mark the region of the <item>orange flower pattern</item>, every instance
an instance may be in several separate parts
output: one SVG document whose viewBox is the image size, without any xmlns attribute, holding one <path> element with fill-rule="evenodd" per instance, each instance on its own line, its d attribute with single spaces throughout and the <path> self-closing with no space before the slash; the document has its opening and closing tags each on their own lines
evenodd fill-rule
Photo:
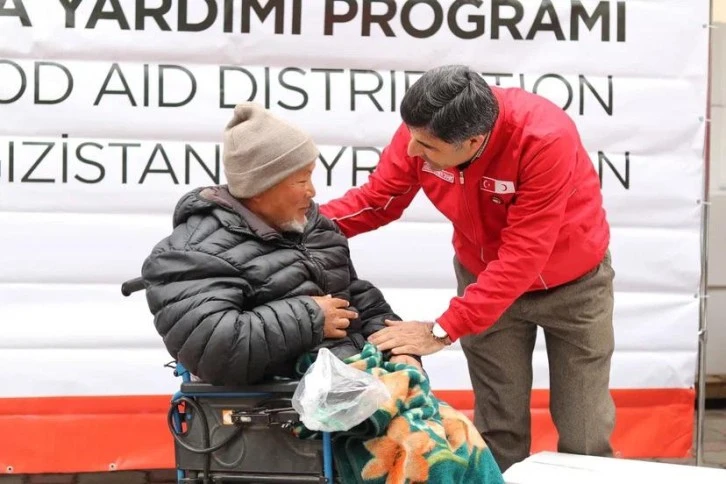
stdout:
<svg viewBox="0 0 726 484">
<path fill-rule="evenodd" d="M 472 424 L 464 415 L 445 404 L 440 404 L 439 409 L 443 421 L 446 437 L 454 451 L 458 450 L 463 444 L 467 444 L 469 452 L 475 447 L 485 448 L 486 445 L 481 435 Z"/>
<path fill-rule="evenodd" d="M 404 417 L 400 416 L 392 420 L 385 436 L 369 440 L 364 443 L 365 448 L 375 457 L 364 466 L 361 477 L 365 480 L 387 476 L 386 484 L 394 484 L 406 482 L 426 482 L 429 475 L 429 467 L 424 455 L 433 450 L 435 443 L 428 434 L 422 431 L 411 432 L 408 423 Z"/>
<path fill-rule="evenodd" d="M 369 419 L 350 430 L 333 434 L 333 447 L 337 478 L 343 483 L 370 484 L 411 484 L 416 483 L 461 484 L 477 483 L 490 484 L 504 484 L 503 477 L 483 439 L 474 426 L 465 416 L 448 405 L 437 400 L 431 390 L 427 376 L 416 368 L 403 364 L 383 361 L 382 353 L 368 343 L 360 354 L 345 361 L 353 367 L 374 375 L 385 384 L 392 396 Z M 309 431 L 300 424 L 294 431 L 301 438 L 319 438 L 319 433 Z M 298 372 L 302 375 L 312 361 L 310 358 L 298 363 Z"/>
</svg>

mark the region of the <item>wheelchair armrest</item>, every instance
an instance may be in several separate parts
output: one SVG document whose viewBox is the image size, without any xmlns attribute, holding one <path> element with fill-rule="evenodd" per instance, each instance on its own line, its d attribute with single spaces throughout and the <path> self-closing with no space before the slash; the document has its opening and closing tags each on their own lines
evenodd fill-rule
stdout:
<svg viewBox="0 0 726 484">
<path fill-rule="evenodd" d="M 265 382 L 259 384 L 243 386 L 216 386 L 211 384 L 200 382 L 189 382 L 181 384 L 181 392 L 185 394 L 202 394 L 206 393 L 223 394 L 227 393 L 232 394 L 293 394 L 299 384 L 299 380 L 284 380 Z"/>
</svg>

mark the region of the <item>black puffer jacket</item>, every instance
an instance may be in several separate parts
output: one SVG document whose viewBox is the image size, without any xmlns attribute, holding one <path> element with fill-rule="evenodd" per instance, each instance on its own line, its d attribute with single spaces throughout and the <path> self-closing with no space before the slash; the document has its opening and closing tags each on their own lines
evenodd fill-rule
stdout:
<svg viewBox="0 0 726 484">
<path fill-rule="evenodd" d="M 146 284 L 147 301 L 157 329 L 171 355 L 204 381 L 216 384 L 239 385 L 254 383 L 271 376 L 291 376 L 295 360 L 304 353 L 325 346 L 342 359 L 361 351 L 367 337 L 384 326 L 384 319 L 400 319 L 392 311 L 379 290 L 366 281 L 358 279 L 351 263 L 347 241 L 332 221 L 319 214 L 317 206 L 313 206 L 308 213 L 309 222 L 303 234 L 282 234 L 269 227 L 230 195 L 224 186 L 194 190 L 184 196 L 175 208 L 173 233 L 158 244 L 143 264 L 142 275 Z M 324 340 L 323 336 L 324 314 L 311 296 L 322 296 L 327 294 L 348 300 L 360 317 L 350 325 L 346 339 Z"/>
</svg>

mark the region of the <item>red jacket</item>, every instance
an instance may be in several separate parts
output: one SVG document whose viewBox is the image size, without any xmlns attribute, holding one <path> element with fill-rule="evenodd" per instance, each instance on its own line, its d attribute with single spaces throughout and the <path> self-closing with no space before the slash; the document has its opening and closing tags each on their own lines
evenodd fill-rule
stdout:
<svg viewBox="0 0 726 484">
<path fill-rule="evenodd" d="M 399 218 L 420 188 L 454 226 L 453 246 L 459 261 L 471 272 L 478 275 L 477 283 L 468 287 L 463 297 L 453 297 L 446 312 L 437 320 L 454 341 L 465 334 L 480 332 L 490 327 L 513 302 L 525 292 L 551 288 L 574 280 L 596 267 L 605 256 L 610 236 L 597 173 L 581 141 L 575 125 L 564 111 L 546 99 L 517 88 L 504 89 L 491 87 L 499 103 L 499 115 L 486 148 L 480 157 L 462 171 L 456 168 L 435 172 L 419 157 L 408 157 L 407 150 L 410 136 L 405 124 L 401 126 L 381 156 L 377 167 L 363 186 L 348 191 L 342 198 L 331 201 L 321 207 L 321 212 L 335 221 L 348 238 L 377 228 Z"/>
</svg>

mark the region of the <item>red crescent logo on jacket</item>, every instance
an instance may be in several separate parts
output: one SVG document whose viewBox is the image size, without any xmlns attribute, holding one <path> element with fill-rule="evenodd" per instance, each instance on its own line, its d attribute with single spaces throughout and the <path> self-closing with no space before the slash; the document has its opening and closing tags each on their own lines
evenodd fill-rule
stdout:
<svg viewBox="0 0 726 484">
<path fill-rule="evenodd" d="M 481 190 L 493 193 L 502 194 L 508 194 L 515 193 L 515 187 L 514 182 L 510 181 L 501 180 L 497 180 L 489 177 L 482 177 Z"/>
</svg>

